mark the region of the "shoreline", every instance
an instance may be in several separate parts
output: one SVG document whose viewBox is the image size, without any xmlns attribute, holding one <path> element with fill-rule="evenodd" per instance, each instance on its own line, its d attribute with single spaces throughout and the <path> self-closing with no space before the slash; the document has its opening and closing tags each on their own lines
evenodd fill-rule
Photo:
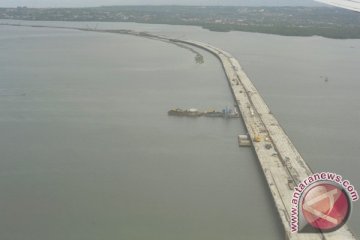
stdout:
<svg viewBox="0 0 360 240">
<path fill-rule="evenodd" d="M 341 40 L 360 40 L 360 35 L 356 37 L 340 36 L 335 37 L 327 36 L 320 34 L 285 34 L 269 31 L 258 31 L 254 29 L 253 30 L 239 29 L 232 29 L 220 30 L 212 27 L 202 25 L 194 24 L 180 24 L 162 23 L 152 22 L 130 21 L 121 21 L 123 22 L 115 21 L 95 21 L 97 20 L 89 21 L 83 21 L 61 20 L 35 20 L 13 19 L 0 19 L 0 21 L 17 21 L 38 22 L 53 22 L 76 23 L 132 23 L 136 24 L 157 25 L 177 26 L 192 27 L 198 27 L 202 29 L 217 33 L 225 33 L 238 32 L 249 33 L 262 34 L 278 36 L 287 37 L 321 37 L 326 39 Z M 15 26 L 18 24 L 14 24 L 2 23 L 0 22 L 0 25 L 11 25 Z M 40 25 L 35 25 L 32 27 L 45 27 Z M 55 28 L 61 28 L 60 26 Z M 50 27 L 52 26 L 47 26 Z"/>
<path fill-rule="evenodd" d="M 29 8 L 25 7 L 11 8 L 0 8 L 0 19 L 8 20 L 31 21 L 51 21 L 74 22 L 94 22 L 125 23 L 154 24 L 180 26 L 195 26 L 215 32 L 230 32 L 235 31 L 270 34 L 282 36 L 301 36 L 305 37 L 316 36 L 320 36 L 331 39 L 360 39 L 360 18 L 357 12 L 328 6 L 320 7 L 303 7 L 299 6 L 288 7 L 284 6 L 272 7 L 245 7 L 241 6 L 235 7 L 204 6 L 200 7 L 182 6 L 168 6 L 161 5 L 157 6 L 109 6 L 86 8 Z"/>
</svg>

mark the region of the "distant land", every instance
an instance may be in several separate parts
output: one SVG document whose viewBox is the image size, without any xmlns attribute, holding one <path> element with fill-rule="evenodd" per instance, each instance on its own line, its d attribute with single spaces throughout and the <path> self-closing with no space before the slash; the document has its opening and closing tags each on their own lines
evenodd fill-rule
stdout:
<svg viewBox="0 0 360 240">
<path fill-rule="evenodd" d="M 206 29 L 223 32 L 234 31 L 256 32 L 282 35 L 289 36 L 310 36 L 317 35 L 329 38 L 342 39 L 360 39 L 360 13 L 333 7 L 258 7 L 228 6 L 142 6 L 104 6 L 106 7 L 83 8 L 28 8 L 24 7 L 12 8 L 0 8 L 0 19 L 3 24 L 8 19 L 46 21 L 85 21 L 108 22 L 130 22 L 156 24 L 185 25 L 200 26 Z"/>
<path fill-rule="evenodd" d="M 172 5 L 195 6 L 320 6 L 324 4 L 316 2 L 313 0 L 180 0 L 182 1 L 176 0 L 0 0 L 0 7 L 13 7 L 22 6 L 40 8 L 48 8 L 81 7 L 115 6 L 119 6 L 120 5 L 124 6 L 135 5 Z"/>
</svg>

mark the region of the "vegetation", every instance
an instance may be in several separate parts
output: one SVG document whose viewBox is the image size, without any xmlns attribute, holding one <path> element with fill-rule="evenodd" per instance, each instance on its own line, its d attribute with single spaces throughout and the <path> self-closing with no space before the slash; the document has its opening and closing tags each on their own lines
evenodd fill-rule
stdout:
<svg viewBox="0 0 360 240">
<path fill-rule="evenodd" d="M 95 21 L 118 22 L 129 22 L 178 25 L 188 25 L 201 26 L 212 31 L 219 31 L 223 32 L 232 31 L 241 31 L 267 33 L 292 36 L 307 36 L 318 35 L 330 38 L 360 38 L 360 14 L 347 10 L 329 7 L 201 7 L 179 6 L 109 6 L 111 7 L 54 9 L 8 8 L 0 8 L 0 19 L 38 20 L 47 21 Z"/>
</svg>

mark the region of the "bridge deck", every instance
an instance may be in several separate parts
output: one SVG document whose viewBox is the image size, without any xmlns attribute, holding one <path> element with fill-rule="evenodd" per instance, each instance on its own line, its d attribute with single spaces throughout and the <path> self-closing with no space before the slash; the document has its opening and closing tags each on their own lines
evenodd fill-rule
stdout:
<svg viewBox="0 0 360 240">
<path fill-rule="evenodd" d="M 193 41 L 174 40 L 187 44 L 202 48 L 214 54 L 221 61 L 235 100 L 242 115 L 243 120 L 253 144 L 257 156 L 268 184 L 280 217 L 284 227 L 286 239 L 293 240 L 313 240 L 324 239 L 328 240 L 349 239 L 357 239 L 346 225 L 337 231 L 332 233 L 310 234 L 299 234 L 291 233 L 290 224 L 291 218 L 290 214 L 291 210 L 291 200 L 293 193 L 293 189 L 288 185 L 288 180 L 292 180 L 296 185 L 308 176 L 312 175 L 312 171 L 303 159 L 279 124 L 258 92 L 241 67 L 238 61 L 228 53 L 213 46 L 204 43 Z M 257 137 L 260 141 L 254 141 Z"/>
</svg>

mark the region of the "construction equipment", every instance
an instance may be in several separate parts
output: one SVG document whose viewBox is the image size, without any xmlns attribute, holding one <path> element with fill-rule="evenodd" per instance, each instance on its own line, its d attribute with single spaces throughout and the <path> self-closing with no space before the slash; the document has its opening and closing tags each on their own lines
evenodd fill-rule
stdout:
<svg viewBox="0 0 360 240">
<path fill-rule="evenodd" d="M 254 137 L 254 141 L 257 142 L 261 142 L 262 140 L 261 136 L 257 135 Z"/>
</svg>

